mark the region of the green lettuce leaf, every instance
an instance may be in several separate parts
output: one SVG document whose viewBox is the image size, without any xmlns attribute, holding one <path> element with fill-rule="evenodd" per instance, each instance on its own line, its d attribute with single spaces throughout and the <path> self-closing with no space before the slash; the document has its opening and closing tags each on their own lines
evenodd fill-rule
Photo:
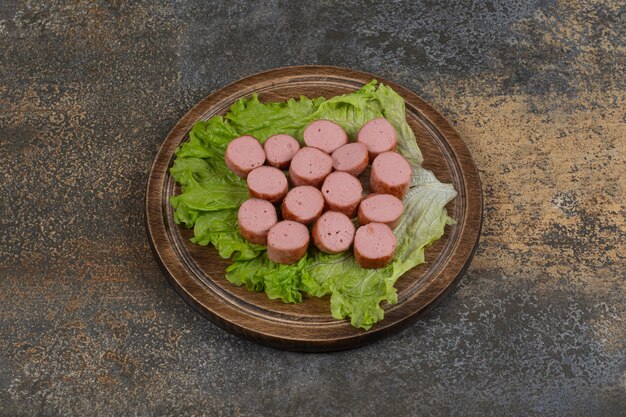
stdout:
<svg viewBox="0 0 626 417">
<path fill-rule="evenodd" d="M 178 156 L 169 172 L 181 186 L 183 193 L 171 197 L 170 201 L 175 210 L 174 218 L 177 223 L 182 223 L 191 228 L 196 222 L 200 213 L 230 209 L 237 209 L 249 196 L 245 182 L 231 172 L 223 162 L 202 159 L 195 157 L 182 157 Z"/>
<path fill-rule="evenodd" d="M 376 81 L 372 81 L 364 86 L 356 93 L 337 96 L 323 102 L 312 116 L 311 121 L 319 119 L 328 119 L 340 125 L 346 132 L 351 139 L 355 139 L 356 135 L 363 124 L 372 119 L 382 116 L 383 112 L 380 101 L 374 98 L 373 94 L 376 90 Z"/>
<path fill-rule="evenodd" d="M 236 137 L 240 136 L 235 129 L 232 128 L 222 116 L 215 116 L 207 121 L 199 121 L 194 124 L 189 134 L 189 140 L 181 145 L 177 151 L 177 157 L 182 158 L 194 157 L 201 158 L 210 158 L 217 161 L 223 158 L 225 152 L 229 142 Z"/>
<path fill-rule="evenodd" d="M 256 93 L 250 98 L 237 101 L 230 109 L 226 117 L 232 127 L 236 129 L 239 135 L 251 135 L 255 137 L 262 143 L 270 136 L 279 133 L 288 134 L 298 139 L 302 145 L 302 133 L 314 112 L 325 99 L 319 98 L 312 100 L 301 96 L 299 100 L 291 99 L 285 102 L 273 103 L 261 103 Z"/>
<path fill-rule="evenodd" d="M 442 236 L 446 225 L 454 223 L 444 208 L 457 194 L 451 185 L 439 182 L 431 172 L 421 167 L 423 158 L 415 140 L 414 133 L 406 121 L 404 100 L 392 89 L 373 80 L 354 93 L 329 98 L 289 100 L 281 103 L 262 103 L 257 95 L 237 101 L 223 118 L 218 116 L 195 124 L 190 133 L 190 139 L 179 147 L 176 160 L 169 172 L 181 186 L 182 193 L 171 198 L 176 222 L 195 228 L 193 242 L 202 245 L 213 244 L 224 258 L 232 257 L 233 262 L 226 270 L 226 278 L 235 285 L 245 285 L 250 291 L 265 291 L 269 298 L 289 303 L 302 302 L 302 292 L 318 297 L 330 294 L 330 312 L 337 319 L 349 318 L 353 326 L 367 329 L 385 317 L 381 302 L 397 303 L 397 294 L 394 284 L 407 270 L 425 262 L 424 249 Z M 404 200 L 405 213 L 394 231 L 398 244 L 393 262 L 385 268 L 373 270 L 359 268 L 350 252 L 336 255 L 324 254 L 311 246 L 307 255 L 294 265 L 279 265 L 269 261 L 263 246 L 249 244 L 239 233 L 237 227 L 237 208 L 249 196 L 244 182 L 226 168 L 223 158 L 227 143 L 239 135 L 253 135 L 262 142 L 272 134 L 287 133 L 302 142 L 302 131 L 312 121 L 324 118 L 339 123 L 353 140 L 364 122 L 381 116 L 386 118 L 398 132 L 398 150 L 412 165 L 411 187 Z"/>
<path fill-rule="evenodd" d="M 298 303 L 302 301 L 301 286 L 302 276 L 307 274 L 308 260 L 306 255 L 293 265 L 281 265 L 270 261 L 265 253 L 249 261 L 236 261 L 227 268 L 226 278 L 232 283 L 238 285 L 245 285 L 250 291 L 265 291 L 267 295 L 270 299 L 280 299 L 286 303 Z"/>
<path fill-rule="evenodd" d="M 257 257 L 266 250 L 264 246 L 252 244 L 245 240 L 239 232 L 237 224 L 237 209 L 227 209 L 214 212 L 202 212 L 197 218 L 194 227 L 194 237 L 190 240 L 194 243 L 204 246 L 211 244 L 217 248 L 221 257 L 226 258 L 233 257 L 234 260 L 249 260 Z"/>
</svg>

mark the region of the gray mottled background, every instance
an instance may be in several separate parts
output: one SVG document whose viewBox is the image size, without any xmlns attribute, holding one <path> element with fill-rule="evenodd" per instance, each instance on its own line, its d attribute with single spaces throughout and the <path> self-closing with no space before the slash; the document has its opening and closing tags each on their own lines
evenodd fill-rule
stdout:
<svg viewBox="0 0 626 417">
<path fill-rule="evenodd" d="M 623 415 L 626 405 L 626 220 L 625 63 L 624 3 L 615 0 L 579 2 L 523 1 L 370 1 L 260 2 L 254 7 L 247 2 L 5 1 L 0 2 L 0 333 L 0 416 L 42 415 L 311 415 L 363 416 L 370 415 Z M 144 185 L 158 146 L 187 109 L 210 92 L 244 76 L 279 66 L 314 63 L 344 66 L 377 73 L 413 89 L 448 117 L 468 144 L 481 171 L 485 197 L 485 223 L 480 249 L 468 273 L 438 307 L 402 333 L 362 349 L 332 354 L 298 354 L 274 350 L 233 337 L 201 318 L 170 288 L 151 255 L 144 229 Z"/>
</svg>

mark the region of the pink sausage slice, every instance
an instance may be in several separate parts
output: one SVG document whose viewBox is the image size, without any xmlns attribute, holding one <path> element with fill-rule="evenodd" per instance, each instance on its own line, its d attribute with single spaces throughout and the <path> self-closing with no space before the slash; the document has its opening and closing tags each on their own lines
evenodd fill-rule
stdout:
<svg viewBox="0 0 626 417">
<path fill-rule="evenodd" d="M 275 207 L 267 201 L 259 199 L 248 199 L 240 207 L 238 213 L 238 221 L 239 229 L 244 238 L 253 244 L 266 245 L 269 230 L 277 223 L 277 216 Z"/>
<path fill-rule="evenodd" d="M 370 180 L 370 187 L 373 192 L 383 194 L 392 194 L 401 200 L 408 190 L 411 176 L 411 169 L 407 160 L 399 154 L 395 152 L 384 152 L 377 156 L 372 164 Z"/>
<path fill-rule="evenodd" d="M 294 221 L 285 220 L 278 223 L 269 231 L 268 238 L 267 254 L 269 259 L 274 262 L 281 264 L 291 264 L 296 262 L 306 254 L 309 242 L 309 232 L 306 226 Z"/>
<path fill-rule="evenodd" d="M 281 201 L 288 192 L 288 184 L 286 176 L 280 169 L 267 166 L 261 166 L 251 171 L 247 177 L 247 186 L 252 197 L 266 200 L 273 203 Z"/>
<path fill-rule="evenodd" d="M 368 151 L 366 147 L 361 143 L 356 142 L 344 145 L 337 149 L 332 153 L 333 167 L 336 171 L 342 171 L 357 176 L 366 168 L 369 162 Z"/>
<path fill-rule="evenodd" d="M 343 252 L 349 249 L 354 239 L 355 231 L 355 227 L 351 220 L 345 215 L 341 213 L 332 211 L 327 211 L 317 220 L 312 230 L 313 241 L 318 249 L 323 252 L 330 254 L 335 254 Z"/>
<path fill-rule="evenodd" d="M 265 151 L 267 161 L 270 166 L 283 169 L 288 167 L 293 157 L 300 148 L 299 143 L 292 136 L 285 134 L 278 134 L 270 137 L 266 140 L 263 146 Z"/>
<path fill-rule="evenodd" d="M 300 186 L 292 189 L 288 192 L 282 203 L 282 214 L 284 219 L 291 220 L 307 225 L 315 221 L 321 214 L 324 208 L 324 199 L 321 192 L 317 188 L 310 186 Z"/>
<path fill-rule="evenodd" d="M 235 174 L 242 178 L 246 178 L 249 172 L 255 168 L 263 165 L 265 161 L 265 153 L 261 145 L 258 140 L 251 136 L 243 136 L 233 140 L 228 144 L 225 156 L 225 163 Z"/>
<path fill-rule="evenodd" d="M 383 117 L 371 120 L 364 124 L 357 135 L 357 142 L 363 143 L 367 147 L 371 160 L 381 153 L 395 150 L 397 142 L 397 134 L 395 128 Z"/>
<path fill-rule="evenodd" d="M 322 192 L 327 206 L 329 210 L 337 211 L 349 217 L 354 217 L 358 206 L 361 200 L 363 190 L 360 181 L 352 175 L 345 172 L 332 172 L 326 179 L 322 187 Z"/>
<path fill-rule="evenodd" d="M 327 153 L 331 153 L 344 144 L 348 143 L 348 137 L 342 127 L 332 121 L 322 119 L 313 122 L 305 128 L 303 133 L 304 141 L 307 146 L 317 148 Z"/>
<path fill-rule="evenodd" d="M 289 174 L 291 182 L 294 186 L 309 185 L 319 187 L 323 182 L 326 177 L 332 170 L 332 158 L 327 154 L 316 148 L 308 147 L 304 147 L 295 154 L 291 162 L 289 170 Z"/>
<path fill-rule="evenodd" d="M 397 226 L 399 220 L 403 212 L 403 202 L 394 196 L 389 194 L 371 194 L 361 201 L 358 211 L 358 220 L 360 225 L 364 225 L 370 223 L 383 223 L 393 229 Z"/>
<path fill-rule="evenodd" d="M 397 241 L 392 231 L 387 225 L 379 223 L 371 223 L 362 226 L 356 231 L 354 243 L 354 255 L 357 262 L 362 268 L 380 268 L 385 266 L 390 263 L 393 258 L 394 252 L 397 245 Z"/>
</svg>

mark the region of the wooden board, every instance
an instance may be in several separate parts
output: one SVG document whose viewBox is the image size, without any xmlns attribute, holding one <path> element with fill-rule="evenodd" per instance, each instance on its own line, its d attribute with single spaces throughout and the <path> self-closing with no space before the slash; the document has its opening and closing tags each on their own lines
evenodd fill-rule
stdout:
<svg viewBox="0 0 626 417">
<path fill-rule="evenodd" d="M 205 316 L 225 329 L 258 342 L 280 348 L 303 351 L 328 351 L 346 349 L 366 344 L 400 329 L 413 321 L 439 298 L 450 285 L 463 274 L 470 262 L 478 243 L 482 220 L 482 195 L 477 168 L 466 146 L 447 121 L 414 93 L 394 83 L 364 72 L 328 66 L 303 66 L 275 69 L 240 80 L 208 96 L 190 110 L 174 127 L 159 150 L 149 176 L 146 200 L 146 220 L 151 243 L 156 257 L 170 282 L 183 298 Z M 390 86 L 405 99 L 408 121 L 415 133 L 418 144 L 424 156 L 424 167 L 433 171 L 442 182 L 453 183 L 459 195 L 447 207 L 449 214 L 457 221 L 456 225 L 447 227 L 444 236 L 426 251 L 426 263 L 411 270 L 397 281 L 398 303 L 394 305 L 384 304 L 385 318 L 368 331 L 353 328 L 347 320 L 337 321 L 330 316 L 329 298 L 305 297 L 304 302 L 296 305 L 268 299 L 264 293 L 253 293 L 229 283 L 224 277 L 225 269 L 230 262 L 219 257 L 215 248 L 197 246 L 189 242 L 192 232 L 175 224 L 169 199 L 177 187 L 168 173 L 177 146 L 188 138 L 188 133 L 195 121 L 208 119 L 217 114 L 224 114 L 234 101 L 257 92 L 262 101 L 282 101 L 302 95 L 310 97 L 329 97 L 355 91 L 373 78 Z"/>
</svg>

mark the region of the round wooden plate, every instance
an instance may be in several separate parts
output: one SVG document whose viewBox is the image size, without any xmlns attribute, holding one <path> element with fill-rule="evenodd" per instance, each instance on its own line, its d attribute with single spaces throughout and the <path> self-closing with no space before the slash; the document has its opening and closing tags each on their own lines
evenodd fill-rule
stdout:
<svg viewBox="0 0 626 417">
<path fill-rule="evenodd" d="M 169 281 L 182 297 L 204 315 L 225 329 L 258 342 L 283 349 L 306 351 L 332 351 L 360 346 L 396 331 L 412 322 L 434 302 L 467 269 L 477 245 L 482 221 L 482 195 L 477 168 L 466 146 L 447 121 L 429 105 L 409 90 L 375 75 L 349 69 L 324 66 L 302 66 L 276 69 L 248 77 L 229 85 L 205 98 L 188 112 L 174 127 L 159 150 L 149 175 L 146 200 L 146 221 L 152 247 Z M 426 251 L 426 263 L 411 270 L 397 281 L 398 304 L 384 306 L 385 318 L 368 331 L 352 327 L 347 320 L 337 320 L 330 316 L 329 298 L 305 297 L 304 302 L 294 305 L 268 299 L 264 293 L 253 293 L 229 283 L 223 275 L 230 262 L 219 257 L 214 248 L 197 246 L 189 242 L 192 232 L 175 224 L 169 198 L 178 190 L 168 171 L 173 161 L 175 148 L 187 138 L 193 123 L 225 112 L 237 100 L 257 92 L 263 101 L 282 101 L 304 95 L 312 98 L 322 96 L 327 98 L 357 90 L 373 78 L 390 86 L 406 100 L 406 116 L 424 156 L 424 167 L 433 171 L 442 182 L 453 183 L 459 195 L 447 207 L 449 214 L 457 221 L 456 225 L 446 227 L 445 235 Z"/>
</svg>

